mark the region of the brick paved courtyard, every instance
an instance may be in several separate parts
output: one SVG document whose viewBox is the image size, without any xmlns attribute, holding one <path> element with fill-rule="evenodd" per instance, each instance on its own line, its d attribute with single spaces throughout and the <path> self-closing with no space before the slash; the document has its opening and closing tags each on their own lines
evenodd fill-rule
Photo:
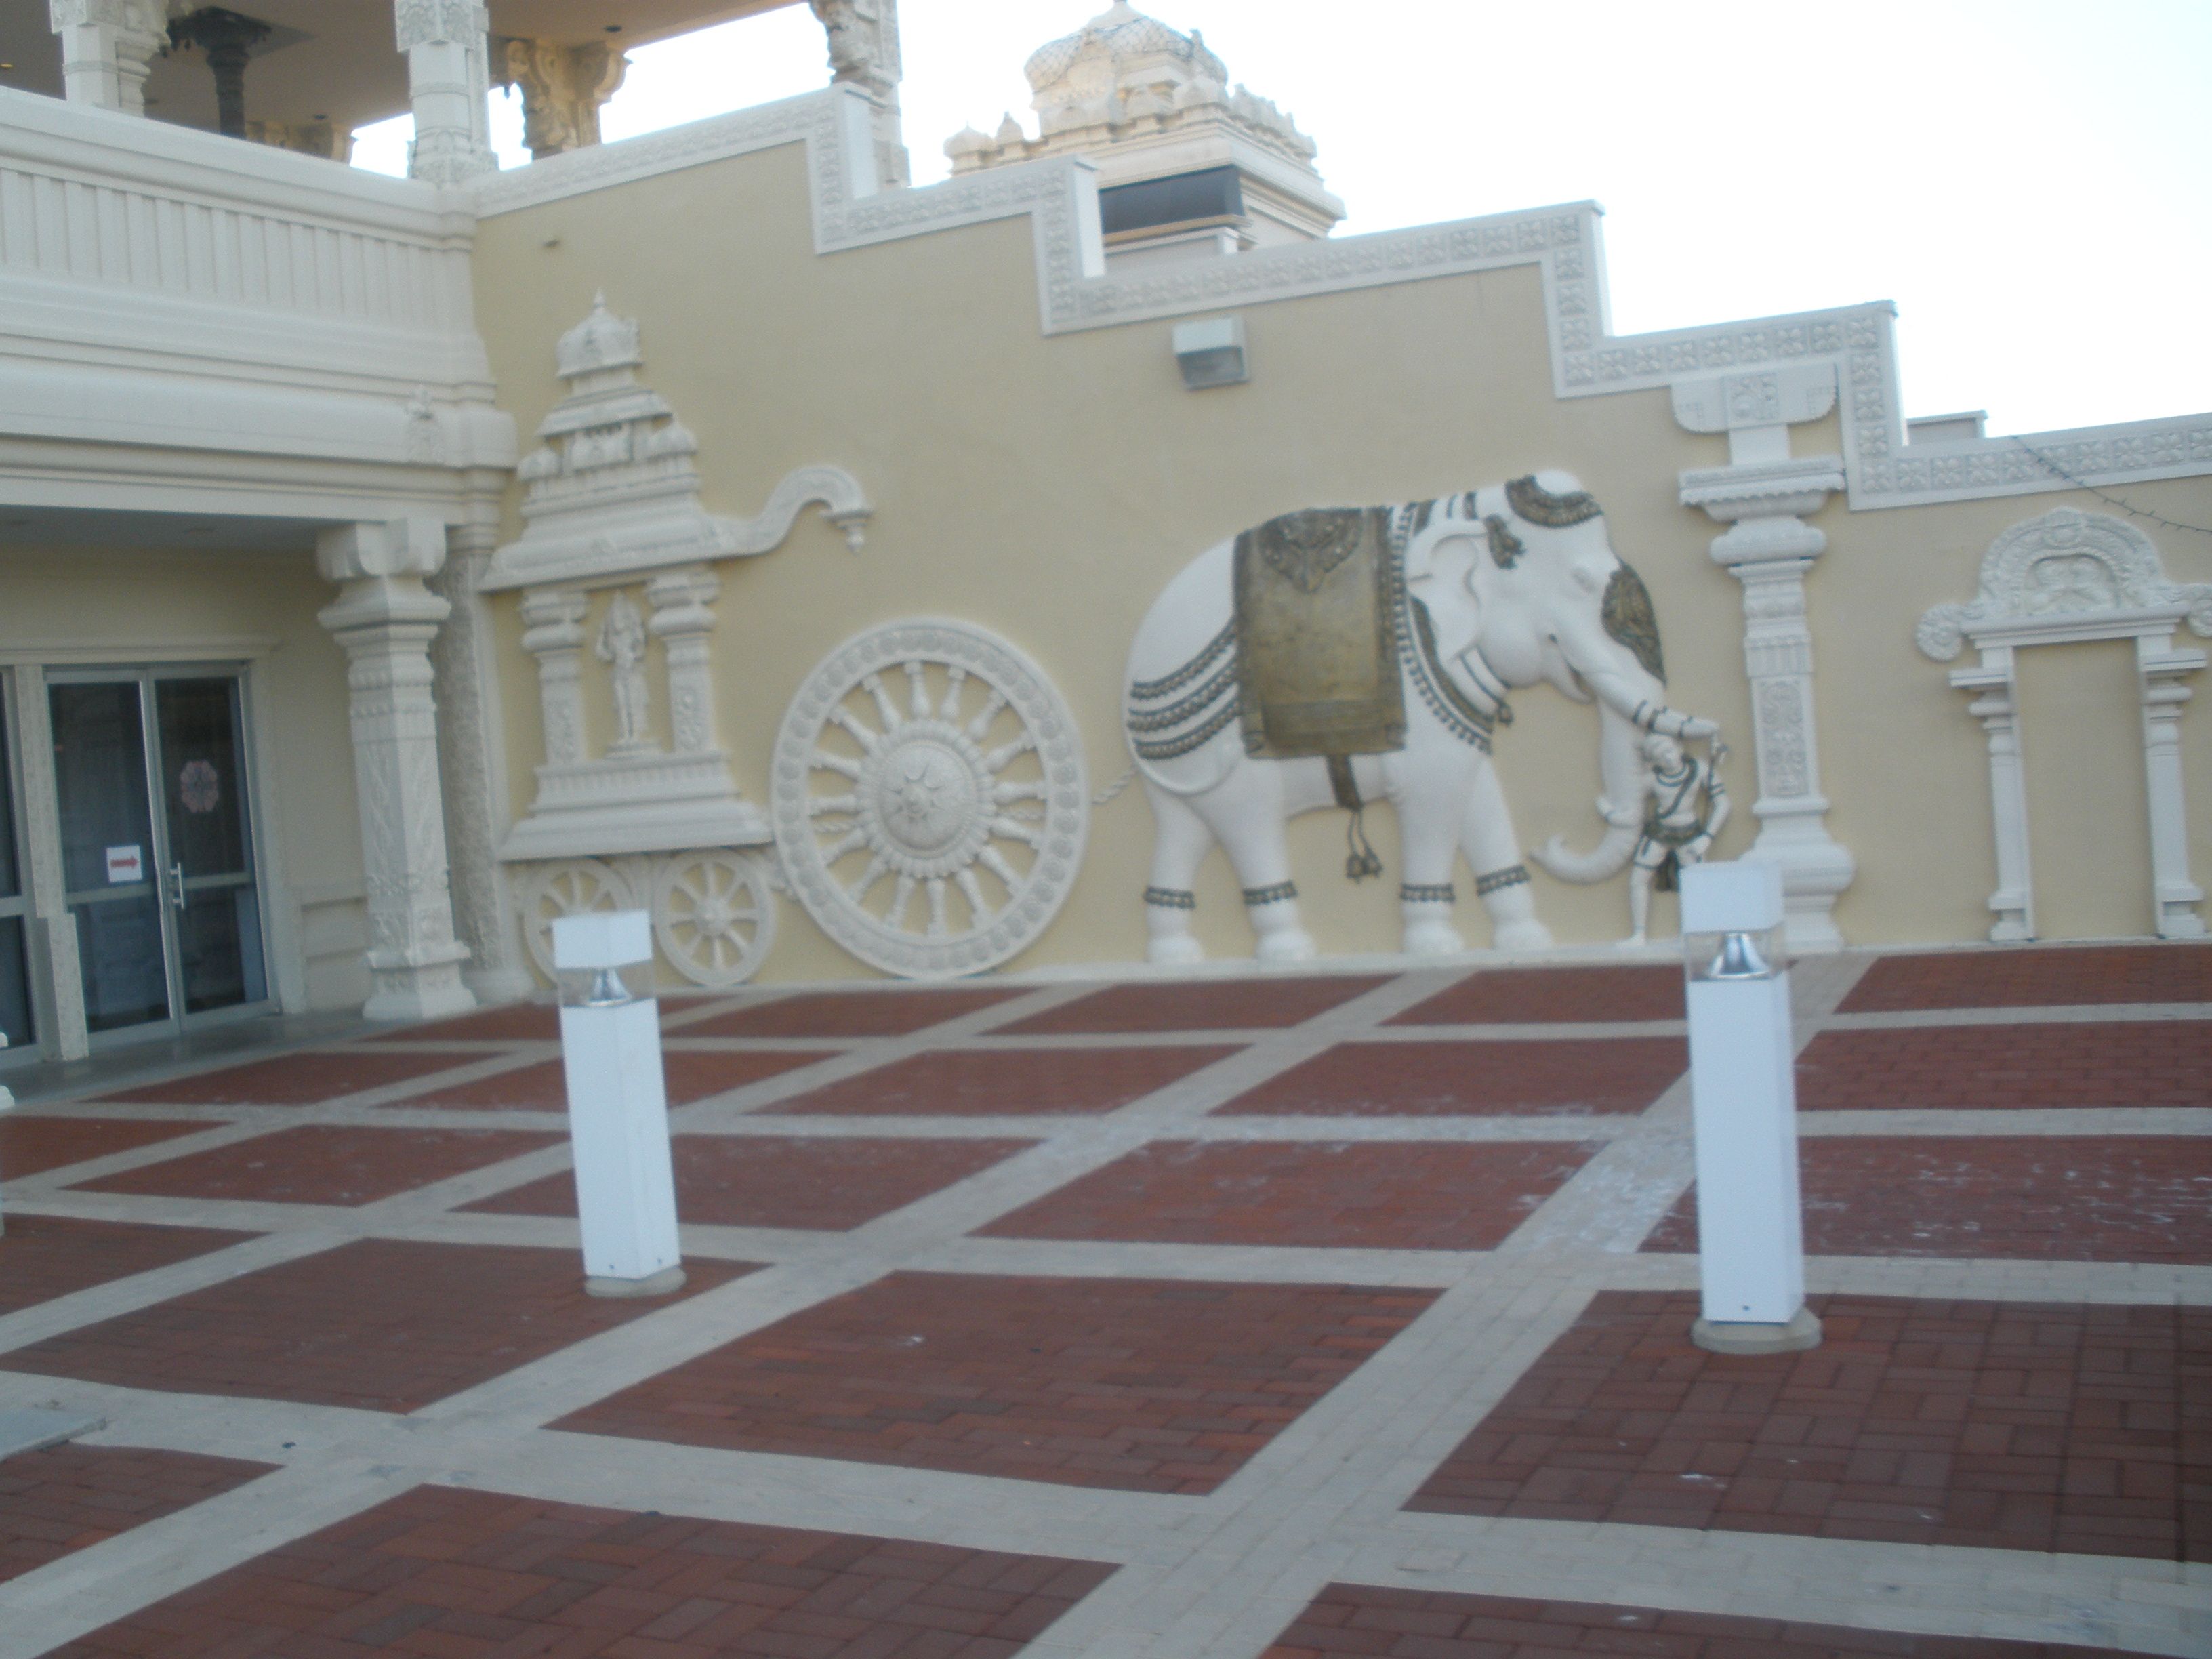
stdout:
<svg viewBox="0 0 2212 1659">
<path fill-rule="evenodd" d="M 1688 1343 L 1698 1272 L 1680 973 L 1649 964 L 750 993 L 663 1005 L 689 1282 L 669 1299 L 602 1302 L 582 1294 L 554 1015 L 534 1005 L 30 1100 L 0 1120 L 0 1413 L 53 1405 L 105 1426 L 0 1461 L 0 1655 L 446 1659 L 1514 1659 L 1597 1652 L 1695 1659 L 2212 1652 L 2212 946 L 2146 945 L 1842 956 L 1796 969 L 1809 1280 L 1827 1340 L 1801 1356 L 1729 1359 Z"/>
</svg>

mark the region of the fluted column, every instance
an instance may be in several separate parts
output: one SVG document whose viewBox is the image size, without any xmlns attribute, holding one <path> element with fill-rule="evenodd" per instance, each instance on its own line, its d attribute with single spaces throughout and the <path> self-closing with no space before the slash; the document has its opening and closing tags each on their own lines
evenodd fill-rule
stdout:
<svg viewBox="0 0 2212 1659">
<path fill-rule="evenodd" d="M 2137 636 L 2137 643 L 2156 930 L 2162 939 L 2198 939 L 2206 936 L 2206 925 L 2197 908 L 2204 897 L 2203 890 L 2191 878 L 2188 854 L 2189 833 L 2179 729 L 2183 707 L 2193 694 L 2179 678 L 2203 669 L 2208 661 L 2204 652 L 2175 648 L 2168 637 Z"/>
<path fill-rule="evenodd" d="M 371 937 L 367 960 L 375 988 L 362 1012 L 370 1019 L 422 1018 L 463 1012 L 477 1005 L 459 975 L 469 951 L 454 939 L 429 644 L 451 607 L 423 585 L 445 560 L 444 526 L 434 520 L 410 519 L 326 529 L 318 538 L 318 564 L 325 578 L 341 585 L 340 598 L 319 616 L 348 656 L 351 724 Z"/>
<path fill-rule="evenodd" d="M 60 38 L 66 100 L 136 116 L 144 113 L 143 87 L 154 56 L 168 45 L 166 9 L 161 0 L 49 0 L 50 27 Z"/>
<path fill-rule="evenodd" d="M 410 96 L 416 134 L 410 152 L 410 176 L 441 184 L 465 185 L 498 167 L 489 138 L 489 13 L 480 0 L 396 0 L 395 16 L 397 45 L 409 60 Z"/>
<path fill-rule="evenodd" d="M 2014 656 L 2009 646 L 1984 647 L 1978 666 L 1953 671 L 1948 678 L 1953 687 L 1976 695 L 1968 709 L 1983 724 L 1987 744 L 1997 885 L 1987 902 L 1995 917 L 1989 936 L 1993 942 L 2021 942 L 2035 938 L 2028 815 L 2015 693 Z"/>
</svg>

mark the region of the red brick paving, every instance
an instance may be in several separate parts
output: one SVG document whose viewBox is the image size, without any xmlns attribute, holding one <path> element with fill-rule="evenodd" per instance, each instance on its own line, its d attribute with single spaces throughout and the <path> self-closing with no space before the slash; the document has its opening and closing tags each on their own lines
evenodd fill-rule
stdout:
<svg viewBox="0 0 2212 1659">
<path fill-rule="evenodd" d="M 1387 1022 L 1394 1025 L 1613 1022 L 1684 1019 L 1683 970 L 1672 965 L 1619 965 L 1576 968 L 1493 969 L 1475 973 Z"/>
<path fill-rule="evenodd" d="M 742 1037 L 856 1038 L 903 1036 L 976 1012 L 1025 994 L 1018 988 L 954 988 L 907 989 L 860 993 L 826 992 L 795 994 L 684 1025 L 680 1034 L 686 1036 Z"/>
<path fill-rule="evenodd" d="M 499 1130 L 417 1130 L 313 1125 L 297 1127 L 81 1184 L 80 1190 L 188 1198 L 350 1206 L 362 1205 L 562 1142 L 562 1136 Z"/>
<path fill-rule="evenodd" d="M 1215 1115 L 1423 1115 L 1636 1113 L 1645 1109 L 1687 1068 L 1686 1043 L 1682 1038 L 1656 1037 L 1566 1041 L 1352 1042 L 1339 1045 L 1265 1082 L 1218 1109 Z"/>
<path fill-rule="evenodd" d="M 1796 1095 L 1801 1109 L 1999 1109 L 2212 1105 L 2212 1025 L 2186 1020 L 1927 1027 L 1880 1030 L 1821 1032 L 1800 1054 Z"/>
<path fill-rule="evenodd" d="M 0 1181 L 17 1179 L 223 1126 L 218 1123 L 32 1116 L 20 1108 L 0 1116 Z"/>
<path fill-rule="evenodd" d="M 558 1008 L 551 1004 L 525 1002 L 484 1009 L 450 1019 L 400 1025 L 367 1040 L 376 1042 L 509 1041 L 557 1041 L 559 1037 Z"/>
<path fill-rule="evenodd" d="M 1800 1143 L 1806 1249 L 1817 1255 L 2197 1264 L 2212 1262 L 2212 1139 L 2169 1137 L 1978 1137 L 1810 1138 Z M 1644 1246 L 1647 1251 L 1695 1251 L 1697 1238 L 1694 1188 L 1680 1200 Z"/>
<path fill-rule="evenodd" d="M 1553 1144 L 1162 1143 L 1142 1148 L 981 1230 L 991 1237 L 1218 1244 L 1457 1249 L 1494 1249 L 1599 1150 L 1595 1145 Z"/>
<path fill-rule="evenodd" d="M 0 1316 L 103 1284 L 136 1275 L 246 1241 L 256 1235 L 242 1232 L 52 1218 L 15 1212 L 5 1215 L 5 1233 L 0 1233 Z"/>
<path fill-rule="evenodd" d="M 774 1077 L 830 1057 L 830 1052 L 719 1052 L 664 1049 L 664 1079 L 670 1105 L 682 1105 Z M 565 1112 L 568 1107 L 562 1061 L 554 1059 L 500 1073 L 471 1083 L 435 1089 L 423 1095 L 386 1103 L 393 1109 L 513 1109 Z"/>
<path fill-rule="evenodd" d="M 1802 1354 L 1759 1358 L 1710 1355 L 1688 1342 L 1695 1294 L 1604 1291 L 1429 1479 L 1407 1508 L 1432 1512 L 1629 1523 L 2167 1559 L 2212 1560 L 2212 1308 L 1925 1301 L 1839 1295 L 1810 1298 L 1826 1327 L 1822 1346 Z"/>
<path fill-rule="evenodd" d="M 1918 1634 L 1630 1607 L 1332 1583 L 1273 1644 L 1261 1659 L 1319 1659 L 1329 1654 L 1355 1654 L 1381 1659 L 1557 1659 L 1601 1653 L 1650 1655 L 1656 1659 L 2079 1659 L 2124 1650 L 2033 1642 Z"/>
<path fill-rule="evenodd" d="M 97 1097 L 113 1102 L 153 1102 L 186 1104 L 240 1104 L 296 1105 L 321 1103 L 333 1097 L 388 1086 L 483 1059 L 483 1054 L 466 1051 L 409 1053 L 356 1046 L 342 1049 L 290 1054 Z"/>
<path fill-rule="evenodd" d="M 1323 1285 L 1238 1285 L 901 1273 L 804 1311 L 573 1414 L 556 1427 L 663 1441 L 1156 1492 L 1208 1493 L 1434 1300 L 1433 1292 Z"/>
<path fill-rule="evenodd" d="M 1102 1113 L 1116 1109 L 1239 1051 L 1237 1048 L 1208 1046 L 1142 1048 L 942 1050 L 915 1055 L 786 1099 L 769 1109 L 779 1115 L 1012 1115 Z"/>
<path fill-rule="evenodd" d="M 1876 961 L 1839 1006 L 1843 1012 L 1896 1012 L 1946 1008 L 2212 1002 L 2212 945 L 2177 943 L 2081 947 L 2019 947 L 1886 957 Z"/>
<path fill-rule="evenodd" d="M 58 1559 L 242 1485 L 274 1466 L 157 1449 L 66 1444 L 0 1461 L 0 1583 Z"/>
<path fill-rule="evenodd" d="M 250 1274 L 0 1355 L 0 1368 L 136 1388 L 408 1413 L 672 1303 L 587 1297 L 576 1251 L 363 1239 Z M 697 1259 L 686 1263 L 689 1296 L 751 1270 L 745 1265 Z"/>
<path fill-rule="evenodd" d="M 714 1659 L 755 1654 L 798 1659 L 1007 1659 L 1114 1571 L 1102 1564 L 556 1504 L 481 1492 L 421 1486 L 350 1519 L 289 1544 L 59 1649 L 52 1657 L 337 1656 L 381 1651 L 467 1659 L 529 1655 L 571 1659 Z"/>
<path fill-rule="evenodd" d="M 678 1212 L 684 1222 L 727 1225 L 831 1230 L 848 1230 L 919 1200 L 1029 1147 L 1033 1143 L 1014 1140 L 921 1140 L 904 1139 L 815 1139 L 678 1134 L 672 1139 Z M 565 1172 L 465 1206 L 474 1212 L 572 1217 L 578 1213 L 573 1176 Z"/>
<path fill-rule="evenodd" d="M 1209 1030 L 1279 1029 L 1298 1024 L 1388 982 L 1383 976 L 1288 976 L 1124 984 L 1106 988 L 1001 1029 L 1005 1035 L 1097 1035 Z"/>
</svg>

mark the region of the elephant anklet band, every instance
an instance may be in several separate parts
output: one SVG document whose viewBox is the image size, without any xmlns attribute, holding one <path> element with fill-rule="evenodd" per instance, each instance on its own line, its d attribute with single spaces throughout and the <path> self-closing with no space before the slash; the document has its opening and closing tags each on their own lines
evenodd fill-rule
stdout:
<svg viewBox="0 0 2212 1659">
<path fill-rule="evenodd" d="M 1243 890 L 1243 900 L 1246 906 L 1255 908 L 1272 903 L 1294 901 L 1298 894 L 1294 881 L 1285 882 L 1261 888 Z"/>
<path fill-rule="evenodd" d="M 1193 891 L 1149 886 L 1144 890 L 1143 901 L 1147 906 L 1181 910 L 1194 910 L 1196 907 L 1195 895 Z"/>
<path fill-rule="evenodd" d="M 1402 884 L 1400 889 L 1400 897 L 1402 902 L 1448 904 L 1455 902 L 1456 892 L 1454 884 L 1447 883 L 1433 884 Z"/>
<path fill-rule="evenodd" d="M 1528 884 L 1531 879 L 1525 865 L 1516 864 L 1500 870 L 1478 876 L 1475 883 L 1478 896 L 1485 896 L 1511 886 Z"/>
</svg>

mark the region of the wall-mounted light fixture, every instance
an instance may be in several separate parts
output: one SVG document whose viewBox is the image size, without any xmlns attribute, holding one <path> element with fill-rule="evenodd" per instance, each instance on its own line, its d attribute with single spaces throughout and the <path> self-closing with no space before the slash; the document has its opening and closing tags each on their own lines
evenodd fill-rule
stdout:
<svg viewBox="0 0 2212 1659">
<path fill-rule="evenodd" d="M 1244 383 L 1249 377 L 1242 316 L 1232 315 L 1181 322 L 1173 330 L 1173 349 L 1186 388 L 1194 390 Z"/>
</svg>

